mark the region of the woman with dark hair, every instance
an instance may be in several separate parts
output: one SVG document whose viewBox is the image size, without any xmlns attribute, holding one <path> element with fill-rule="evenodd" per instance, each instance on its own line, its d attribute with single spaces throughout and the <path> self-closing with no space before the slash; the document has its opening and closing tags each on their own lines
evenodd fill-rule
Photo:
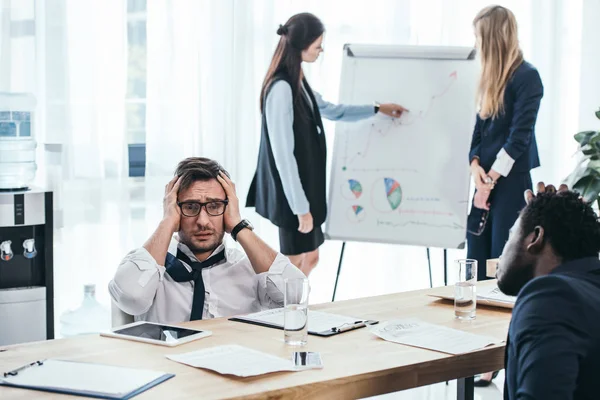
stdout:
<svg viewBox="0 0 600 400">
<path fill-rule="evenodd" d="M 311 89 L 302 71 L 302 62 L 314 63 L 323 50 L 322 43 L 325 29 L 321 21 L 311 13 L 301 13 L 293 16 L 276 31 L 281 36 L 263 83 L 260 100 L 260 109 L 262 116 L 262 130 L 257 169 L 248 194 L 247 206 L 256 208 L 257 212 L 279 227 L 280 251 L 308 276 L 318 261 L 318 247 L 325 241 L 321 226 L 325 222 L 327 213 L 326 196 L 326 144 L 321 116 L 334 121 L 356 121 L 370 117 L 379 112 L 394 117 L 400 117 L 405 109 L 397 104 L 381 104 L 356 106 L 331 104 L 323 100 L 319 94 Z"/>
</svg>

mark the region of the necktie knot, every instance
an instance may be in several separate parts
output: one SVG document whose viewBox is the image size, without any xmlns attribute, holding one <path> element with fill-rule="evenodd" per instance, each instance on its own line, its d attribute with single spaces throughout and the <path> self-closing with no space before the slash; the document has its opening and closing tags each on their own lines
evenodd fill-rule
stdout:
<svg viewBox="0 0 600 400">
<path fill-rule="evenodd" d="M 210 267 L 224 260 L 225 258 L 225 249 L 201 262 L 197 261 L 193 261 L 184 253 L 179 248 L 176 257 L 167 252 L 167 257 L 165 263 L 167 273 L 177 282 L 185 282 L 194 281 L 194 287 L 192 307 L 190 321 L 202 319 L 205 297 L 205 288 L 202 276 L 202 269 Z M 182 261 L 189 265 L 192 270 L 191 272 L 183 265 Z"/>
</svg>

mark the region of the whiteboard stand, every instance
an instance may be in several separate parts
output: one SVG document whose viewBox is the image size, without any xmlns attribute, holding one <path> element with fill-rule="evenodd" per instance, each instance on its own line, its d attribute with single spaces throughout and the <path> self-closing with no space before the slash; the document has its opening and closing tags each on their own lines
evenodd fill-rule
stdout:
<svg viewBox="0 0 600 400">
<path fill-rule="evenodd" d="M 332 301 L 334 303 L 335 299 L 338 283 L 339 278 L 341 270 L 343 259 L 346 244 L 345 240 L 342 245 L 340 256 L 335 283 L 333 292 Z"/>
<path fill-rule="evenodd" d="M 443 253 L 444 259 L 444 285 L 446 286 L 448 285 L 447 272 L 447 249 L 444 249 Z"/>
<path fill-rule="evenodd" d="M 375 100 L 383 100 L 403 104 L 411 110 L 402 120 L 379 116 L 349 124 L 337 124 L 332 157 L 325 235 L 328 240 L 343 241 L 332 300 L 334 302 L 341 271 L 346 241 L 399 244 L 425 247 L 427 250 L 431 287 L 433 283 L 430 253 L 431 248 L 444 248 L 444 285 L 448 284 L 447 248 L 463 248 L 467 225 L 470 179 L 467 161 L 472 136 L 473 118 L 477 112 L 475 97 L 480 69 L 473 47 L 376 45 L 370 44 L 346 44 L 344 48 L 338 102 L 342 104 L 370 104 Z M 428 154 L 434 162 L 422 163 L 422 154 Z"/>
<path fill-rule="evenodd" d="M 336 277 L 332 298 L 332 302 L 336 301 L 335 300 L 339 278 L 343 261 L 343 258 L 346 244 L 345 240 L 342 244 Z M 429 270 L 429 276 L 430 288 L 433 288 L 432 279 L 431 259 L 430 256 L 430 249 L 431 248 L 427 247 L 427 254 Z M 444 249 L 444 271 L 445 283 L 446 281 L 447 272 L 446 257 L 446 249 Z"/>
<path fill-rule="evenodd" d="M 429 276 L 430 288 L 433 288 L 432 277 L 431 260 L 430 249 L 428 246 L 426 250 L 427 251 L 427 255 L 429 272 Z"/>
</svg>

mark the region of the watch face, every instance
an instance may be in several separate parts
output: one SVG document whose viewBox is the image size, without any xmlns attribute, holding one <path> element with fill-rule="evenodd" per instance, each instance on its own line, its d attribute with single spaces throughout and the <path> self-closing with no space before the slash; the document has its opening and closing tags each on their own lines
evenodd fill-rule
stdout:
<svg viewBox="0 0 600 400">
<path fill-rule="evenodd" d="M 254 226 L 247 220 L 246 219 L 246 224 L 247 228 L 251 229 L 249 230 L 254 230 Z"/>
</svg>

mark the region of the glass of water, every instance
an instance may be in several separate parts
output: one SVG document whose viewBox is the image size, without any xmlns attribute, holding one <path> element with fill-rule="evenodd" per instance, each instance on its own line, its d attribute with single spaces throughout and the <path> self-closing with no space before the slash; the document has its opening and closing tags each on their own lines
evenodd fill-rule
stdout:
<svg viewBox="0 0 600 400">
<path fill-rule="evenodd" d="M 308 278 L 285 279 L 284 308 L 284 340 L 287 345 L 298 346 L 303 346 L 307 344 L 308 330 L 308 300 L 310 288 Z"/>
<path fill-rule="evenodd" d="M 470 259 L 460 259 L 455 261 L 458 268 L 458 279 L 455 285 L 455 295 L 454 306 L 456 318 L 463 320 L 473 320 L 476 316 L 476 284 L 477 268 L 478 264 L 476 260 Z"/>
</svg>

